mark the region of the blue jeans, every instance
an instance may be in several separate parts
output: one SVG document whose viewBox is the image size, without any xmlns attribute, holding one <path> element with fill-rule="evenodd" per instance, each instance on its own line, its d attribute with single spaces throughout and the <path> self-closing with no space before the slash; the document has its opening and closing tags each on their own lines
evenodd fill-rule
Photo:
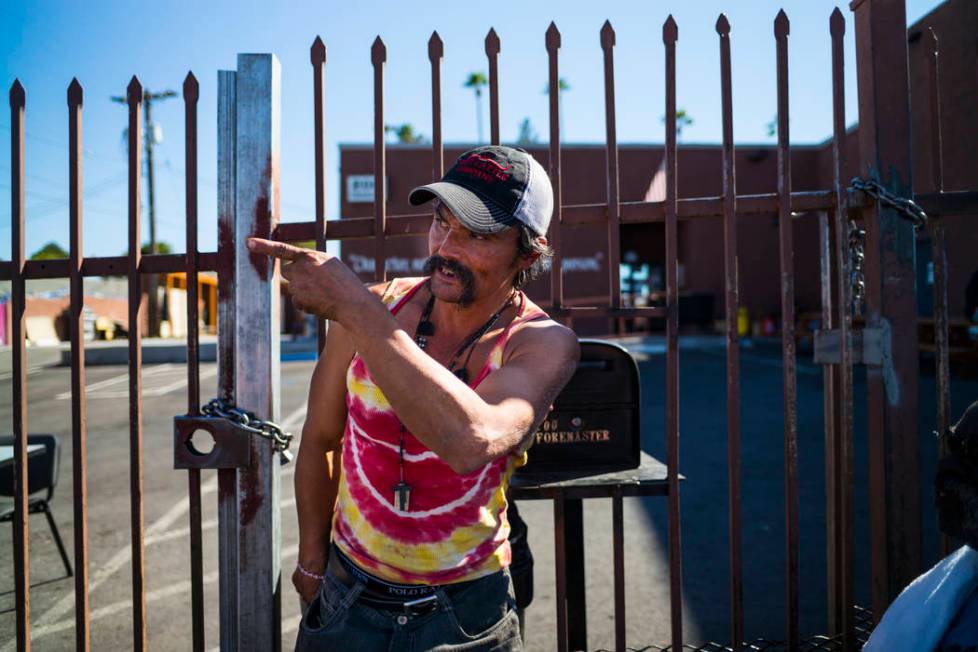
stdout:
<svg viewBox="0 0 978 652">
<path fill-rule="evenodd" d="M 357 600 L 365 586 L 358 582 L 349 588 L 327 570 L 321 589 L 301 618 L 295 652 L 329 651 L 356 652 L 420 652 L 430 650 L 441 652 L 522 652 L 522 647 L 512 582 L 507 569 L 478 580 L 464 589 L 449 596 L 443 588 L 436 589 L 437 607 L 432 613 L 406 618 L 402 612 L 374 608 Z"/>
</svg>

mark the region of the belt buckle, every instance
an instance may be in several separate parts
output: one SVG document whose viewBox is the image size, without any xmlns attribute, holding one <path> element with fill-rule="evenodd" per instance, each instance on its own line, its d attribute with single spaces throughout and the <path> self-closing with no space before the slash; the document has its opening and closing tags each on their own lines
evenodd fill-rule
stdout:
<svg viewBox="0 0 978 652">
<path fill-rule="evenodd" d="M 435 593 L 431 594 L 414 600 L 407 601 L 403 603 L 404 615 L 408 617 L 418 616 L 429 612 L 423 611 L 427 607 L 429 611 L 437 605 L 438 597 Z"/>
</svg>

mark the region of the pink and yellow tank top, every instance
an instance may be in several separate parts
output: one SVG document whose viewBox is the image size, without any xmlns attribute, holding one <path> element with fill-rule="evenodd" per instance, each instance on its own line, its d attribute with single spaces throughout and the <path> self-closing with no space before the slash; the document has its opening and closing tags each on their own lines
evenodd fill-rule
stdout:
<svg viewBox="0 0 978 652">
<path fill-rule="evenodd" d="M 525 451 L 511 452 L 464 476 L 456 473 L 406 429 L 404 433 L 404 479 L 411 487 L 409 510 L 403 511 L 395 507 L 393 487 L 400 481 L 400 448 L 401 422 L 373 380 L 364 361 L 356 354 L 347 370 L 347 418 L 341 456 L 341 475 L 333 525 L 333 540 L 340 550 L 366 571 L 395 583 L 442 584 L 475 579 L 507 567 L 511 559 L 505 494 L 511 474 L 526 461 Z M 502 364 L 505 344 L 514 324 L 547 315 L 538 309 L 526 310 L 526 296 L 519 294 L 517 315 L 494 343 L 486 363 L 470 384 L 473 388 Z M 424 284 L 426 279 L 396 279 L 385 294 L 384 301 L 395 314 Z"/>
</svg>

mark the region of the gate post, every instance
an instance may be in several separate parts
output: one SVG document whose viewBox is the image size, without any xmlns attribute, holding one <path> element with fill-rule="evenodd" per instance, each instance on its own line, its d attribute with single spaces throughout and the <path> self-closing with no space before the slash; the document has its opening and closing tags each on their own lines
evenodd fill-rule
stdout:
<svg viewBox="0 0 978 652">
<path fill-rule="evenodd" d="M 279 420 L 279 364 L 280 298 L 277 265 L 266 256 L 249 254 L 245 242 L 249 236 L 269 238 L 279 219 L 280 94 L 280 69 L 278 59 L 272 54 L 238 54 L 236 73 L 222 72 L 219 104 L 219 239 L 222 260 L 221 270 L 231 282 L 223 284 L 220 377 L 222 395 L 230 394 L 236 406 L 255 413 L 261 420 Z M 280 609 L 280 467 L 269 440 L 252 436 L 250 467 L 219 471 L 219 502 L 221 651 L 281 649 Z"/>
<path fill-rule="evenodd" d="M 862 211 L 866 233 L 866 328 L 881 330 L 883 346 L 882 365 L 867 365 L 869 469 L 872 563 L 872 593 L 874 617 L 877 621 L 890 602 L 921 570 L 921 518 L 919 494 L 918 373 L 917 313 L 915 293 L 915 233 L 913 225 L 896 211 L 876 203 Z M 877 179 L 889 191 L 901 197 L 912 197 L 909 81 L 905 0 L 853 0 L 850 6 L 855 15 L 859 118 L 860 177 Z"/>
</svg>

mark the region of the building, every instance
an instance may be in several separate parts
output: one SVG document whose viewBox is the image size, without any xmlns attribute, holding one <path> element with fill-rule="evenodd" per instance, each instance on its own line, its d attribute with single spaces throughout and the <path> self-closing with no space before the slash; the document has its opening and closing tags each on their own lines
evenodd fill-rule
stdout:
<svg viewBox="0 0 978 652">
<path fill-rule="evenodd" d="M 933 190 L 930 109 L 925 87 L 926 57 L 924 31 L 931 26 L 940 37 L 944 190 L 978 188 L 978 132 L 973 125 L 973 116 L 978 114 L 978 80 L 973 28 L 978 22 L 978 4 L 972 0 L 949 0 L 908 29 L 911 89 L 914 188 L 919 192 Z M 682 322 L 703 324 L 724 318 L 723 229 L 720 219 L 681 221 L 678 233 Z M 778 225 L 776 214 L 741 216 L 738 222 L 740 297 L 752 320 L 776 319 L 780 312 Z M 570 305 L 604 304 L 608 302 L 609 282 L 606 226 L 566 227 L 562 237 L 566 302 Z M 563 205 L 606 203 L 606 153 L 604 144 L 563 144 L 561 159 Z M 389 145 L 387 153 L 387 216 L 421 213 L 407 202 L 408 191 L 431 180 L 432 156 L 430 145 Z M 793 234 L 796 305 L 798 315 L 821 309 L 818 213 L 796 215 Z M 978 231 L 971 215 L 946 219 L 949 267 L 949 307 L 952 319 L 964 319 L 964 288 L 978 268 Z M 373 144 L 340 144 L 341 218 L 373 216 Z M 664 151 L 662 144 L 619 143 L 620 201 L 624 202 L 655 199 Z M 678 151 L 678 198 L 720 196 L 722 189 L 720 144 L 683 144 Z M 621 256 L 632 270 L 641 270 L 639 283 L 653 291 L 663 285 L 664 229 L 663 224 L 621 226 Z M 776 192 L 777 186 L 777 156 L 774 144 L 736 144 L 736 182 L 738 195 Z M 832 140 L 813 145 L 796 145 L 791 148 L 792 188 L 796 191 L 832 189 Z M 388 275 L 419 275 L 428 251 L 425 237 L 391 238 L 387 243 Z M 373 276 L 373 250 L 371 241 L 344 241 L 341 250 L 343 260 L 367 280 Z M 925 232 L 918 236 L 919 301 L 922 315 L 930 313 L 930 245 Z M 858 125 L 847 133 L 848 180 L 859 170 Z M 607 319 L 574 320 L 579 333 L 611 332 L 613 325 Z M 549 304 L 549 275 L 545 275 L 528 288 L 533 299 Z M 472 144 L 445 145 L 446 167 Z M 547 144 L 525 146 L 545 167 L 549 164 Z"/>
</svg>

